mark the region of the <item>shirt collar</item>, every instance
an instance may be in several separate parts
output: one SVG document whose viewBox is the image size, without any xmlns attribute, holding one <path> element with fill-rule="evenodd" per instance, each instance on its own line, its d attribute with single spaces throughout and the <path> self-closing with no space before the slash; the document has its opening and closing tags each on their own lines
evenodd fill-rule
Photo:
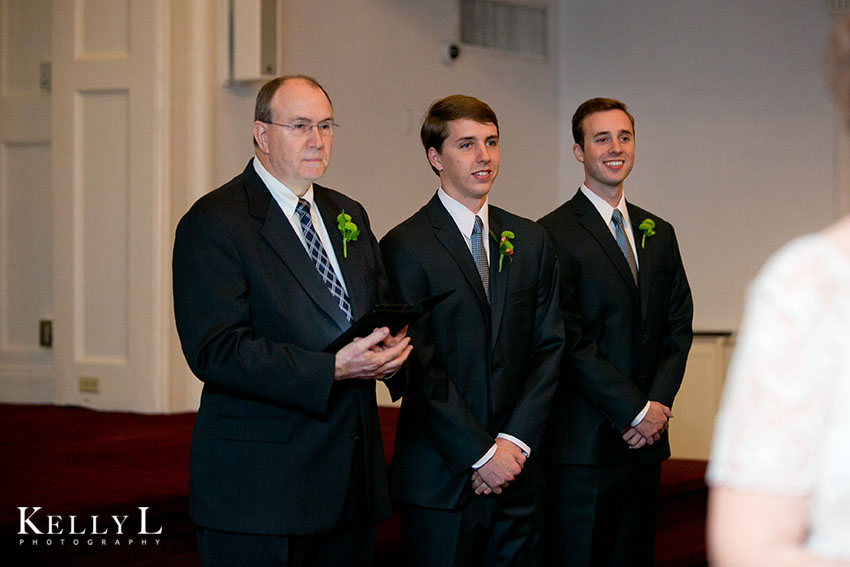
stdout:
<svg viewBox="0 0 850 567">
<path fill-rule="evenodd" d="M 260 160 L 255 157 L 253 160 L 254 169 L 266 186 L 281 209 L 288 218 L 294 215 L 299 198 L 296 194 L 265 169 Z M 309 202 L 311 206 L 311 211 L 315 207 L 313 185 L 312 183 L 302 197 Z"/>
<path fill-rule="evenodd" d="M 471 238 L 476 216 L 481 217 L 484 227 L 484 233 L 483 237 L 485 241 L 489 232 L 488 200 L 485 198 L 484 203 L 478 213 L 474 213 L 465 206 L 450 196 L 440 187 L 437 192 L 439 199 L 450 215 L 461 232 L 468 241 Z"/>
<path fill-rule="evenodd" d="M 630 221 L 624 193 L 621 196 L 621 198 L 616 207 L 613 207 L 606 201 L 591 190 L 583 183 L 581 189 L 582 193 L 587 197 L 597 210 L 603 219 L 610 228 L 614 209 L 619 209 L 623 216 L 625 226 L 630 226 Z"/>
</svg>

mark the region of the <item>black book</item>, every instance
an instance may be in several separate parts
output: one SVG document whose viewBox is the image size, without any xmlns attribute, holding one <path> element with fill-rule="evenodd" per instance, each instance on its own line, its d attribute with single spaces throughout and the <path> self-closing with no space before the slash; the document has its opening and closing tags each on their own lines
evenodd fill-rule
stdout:
<svg viewBox="0 0 850 567">
<path fill-rule="evenodd" d="M 345 331 L 324 349 L 324 352 L 335 353 L 357 337 L 364 337 L 372 333 L 374 329 L 382 327 L 389 327 L 391 334 L 395 334 L 406 325 L 411 324 L 439 303 L 456 291 L 453 289 L 421 300 L 418 305 L 404 304 L 378 304 L 357 320 Z"/>
</svg>

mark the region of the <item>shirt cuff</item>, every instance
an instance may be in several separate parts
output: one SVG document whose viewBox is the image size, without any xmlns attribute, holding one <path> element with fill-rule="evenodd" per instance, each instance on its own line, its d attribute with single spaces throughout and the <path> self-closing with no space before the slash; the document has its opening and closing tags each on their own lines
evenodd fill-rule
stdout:
<svg viewBox="0 0 850 567">
<path fill-rule="evenodd" d="M 477 461 L 472 465 L 472 469 L 477 469 L 484 465 L 495 453 L 497 449 L 497 445 L 494 443 L 492 447 Z"/>
<path fill-rule="evenodd" d="M 525 443 L 521 440 L 511 435 L 504 433 L 499 433 L 496 438 L 506 439 L 519 447 L 526 458 L 530 457 L 531 448 Z"/>
<path fill-rule="evenodd" d="M 648 412 L 650 408 L 651 401 L 648 401 L 645 406 L 641 411 L 630 424 L 633 427 L 637 426 L 644 418 Z"/>
</svg>

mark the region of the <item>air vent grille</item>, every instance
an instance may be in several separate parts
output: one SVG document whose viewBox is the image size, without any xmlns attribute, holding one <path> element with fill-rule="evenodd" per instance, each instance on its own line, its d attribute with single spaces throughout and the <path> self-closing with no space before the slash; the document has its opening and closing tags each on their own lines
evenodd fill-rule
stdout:
<svg viewBox="0 0 850 567">
<path fill-rule="evenodd" d="M 489 0 L 461 0 L 461 43 L 518 53 L 542 56 L 546 56 L 547 36 L 547 13 L 545 7 L 519 4 Z"/>
</svg>

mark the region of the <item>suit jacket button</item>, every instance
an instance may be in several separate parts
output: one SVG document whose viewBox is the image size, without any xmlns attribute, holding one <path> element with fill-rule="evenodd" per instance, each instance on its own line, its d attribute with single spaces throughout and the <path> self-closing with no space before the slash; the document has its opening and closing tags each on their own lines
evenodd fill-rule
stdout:
<svg viewBox="0 0 850 567">
<path fill-rule="evenodd" d="M 356 441 L 359 437 L 357 433 L 352 432 L 352 433 L 349 434 L 349 437 L 351 441 Z"/>
</svg>

